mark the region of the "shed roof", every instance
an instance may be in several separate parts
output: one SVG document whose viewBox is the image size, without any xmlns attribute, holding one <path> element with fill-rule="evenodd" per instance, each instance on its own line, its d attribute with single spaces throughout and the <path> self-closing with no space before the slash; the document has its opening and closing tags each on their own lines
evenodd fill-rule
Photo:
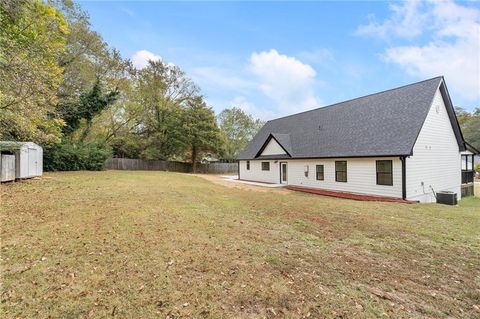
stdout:
<svg viewBox="0 0 480 319">
<path fill-rule="evenodd" d="M 11 151 L 18 150 L 24 147 L 40 147 L 40 146 L 32 142 L 28 142 L 8 141 L 0 141 L 0 151 Z"/>
<path fill-rule="evenodd" d="M 292 158 L 324 158 L 347 157 L 386 156 L 406 156 L 411 155 L 415 142 L 428 113 L 434 97 L 439 87 L 444 101 L 461 151 L 465 148 L 464 142 L 443 77 L 436 77 L 431 79 L 346 101 L 328 106 L 272 120 L 267 122 L 249 144 L 239 155 L 237 159 L 254 159 L 260 156 L 259 152 L 272 136 L 276 139 Z"/>
</svg>

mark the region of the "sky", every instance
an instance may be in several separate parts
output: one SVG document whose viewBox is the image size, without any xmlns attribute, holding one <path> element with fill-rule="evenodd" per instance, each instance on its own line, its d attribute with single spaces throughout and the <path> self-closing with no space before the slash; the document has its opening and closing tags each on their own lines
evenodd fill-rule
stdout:
<svg viewBox="0 0 480 319">
<path fill-rule="evenodd" d="M 213 1 L 209 2 L 117 1 L 80 1 L 80 5 L 90 14 L 93 29 L 101 34 L 107 43 L 118 50 L 138 68 L 144 67 L 148 60 L 161 60 L 177 65 L 200 86 L 208 104 L 217 112 L 235 105 L 257 118 L 267 120 L 331 104 L 442 75 L 445 79 L 454 104 L 471 111 L 480 106 L 480 2 L 430 1 L 383 2 L 320 2 L 275 2 L 271 1 L 255 2 Z"/>
</svg>

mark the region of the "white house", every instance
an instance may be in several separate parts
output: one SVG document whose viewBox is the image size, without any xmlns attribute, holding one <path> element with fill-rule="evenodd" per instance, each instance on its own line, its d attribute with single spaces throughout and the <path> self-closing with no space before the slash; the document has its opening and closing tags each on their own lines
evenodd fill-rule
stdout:
<svg viewBox="0 0 480 319">
<path fill-rule="evenodd" d="M 239 155 L 239 179 L 271 183 L 279 183 L 310 188 L 396 198 L 422 202 L 435 202 L 435 194 L 439 191 L 453 191 L 460 200 L 462 192 L 462 166 L 461 153 L 467 150 L 443 76 L 428 80 L 273 120 L 267 122 L 249 144 Z M 474 172 L 468 172 L 469 177 Z"/>
</svg>

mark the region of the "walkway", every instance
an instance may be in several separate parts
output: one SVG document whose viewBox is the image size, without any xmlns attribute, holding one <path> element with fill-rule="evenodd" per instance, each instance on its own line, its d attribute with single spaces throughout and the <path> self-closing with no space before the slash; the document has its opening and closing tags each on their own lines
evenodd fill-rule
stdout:
<svg viewBox="0 0 480 319">
<path fill-rule="evenodd" d="M 237 175 L 232 175 L 234 176 L 220 176 L 227 181 L 232 182 L 246 184 L 251 185 L 264 187 L 271 188 L 278 188 L 285 187 L 288 185 L 282 184 L 277 184 L 262 182 L 253 181 L 245 180 L 239 180 Z"/>
</svg>

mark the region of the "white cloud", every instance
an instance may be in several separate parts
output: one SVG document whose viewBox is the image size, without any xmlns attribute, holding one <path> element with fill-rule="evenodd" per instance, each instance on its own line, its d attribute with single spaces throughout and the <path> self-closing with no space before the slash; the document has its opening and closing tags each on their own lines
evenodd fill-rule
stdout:
<svg viewBox="0 0 480 319">
<path fill-rule="evenodd" d="M 212 67 L 194 67 L 190 73 L 194 81 L 204 84 L 208 87 L 212 87 L 218 89 L 234 90 L 240 92 L 244 92 L 249 89 L 251 89 L 256 85 L 250 80 L 242 77 L 242 70 L 234 70 L 226 68 Z"/>
<path fill-rule="evenodd" d="M 249 70 L 258 77 L 259 82 L 258 87 L 266 96 L 276 102 L 282 114 L 289 114 L 308 109 L 314 108 L 321 105 L 319 99 L 315 96 L 314 87 L 316 72 L 311 66 L 300 61 L 294 57 L 280 54 L 272 48 L 270 51 L 264 51 L 259 53 L 253 52 L 250 58 Z"/>
<path fill-rule="evenodd" d="M 419 0 L 411 0 L 403 2 L 392 4 L 389 7 L 392 12 L 392 16 L 380 23 L 376 21 L 375 15 L 369 15 L 369 24 L 361 26 L 357 28 L 357 34 L 364 35 L 371 35 L 383 38 L 393 35 L 408 38 L 413 38 L 420 35 L 423 31 L 427 19 L 426 14 L 422 11 L 424 3 Z"/>
<path fill-rule="evenodd" d="M 199 66 L 190 70 L 189 75 L 207 92 L 217 92 L 215 98 L 206 96 L 218 112 L 226 107 L 236 106 L 255 117 L 266 120 L 321 106 L 321 102 L 315 94 L 315 88 L 319 87 L 320 82 L 316 77 L 316 71 L 308 64 L 302 62 L 294 57 L 280 54 L 273 49 L 268 51 L 258 52 L 252 52 L 246 64 L 239 61 L 233 64 L 229 63 L 223 66 Z M 330 52 L 318 50 L 311 54 L 310 58 L 316 58 L 318 63 L 321 55 L 328 59 L 333 59 Z"/>
<path fill-rule="evenodd" d="M 480 97 L 480 86 L 479 51 L 480 45 L 461 40 L 453 44 L 445 43 L 429 43 L 428 45 L 420 47 L 410 46 L 390 48 L 386 52 L 385 57 L 386 61 L 395 63 L 403 67 L 410 74 L 415 76 L 430 77 L 440 75 L 444 75 L 448 83 L 466 99 L 473 100 Z"/>
<path fill-rule="evenodd" d="M 410 74 L 417 77 L 431 77 L 439 75 L 444 75 L 450 87 L 466 99 L 473 100 L 480 98 L 480 10 L 457 4 L 453 1 L 430 1 L 419 4 L 418 1 L 410 1 L 394 7 L 392 17 L 379 24 L 372 20 L 367 26 L 358 27 L 358 33 L 386 37 L 390 36 L 411 39 L 416 36 L 428 33 L 429 37 L 427 43 L 412 45 L 393 46 L 385 50 L 383 57 L 387 62 L 394 63 L 402 67 Z M 412 21 L 413 25 L 409 27 L 407 21 Z"/>
<path fill-rule="evenodd" d="M 147 50 L 142 50 L 135 52 L 131 59 L 133 64 L 137 69 L 141 69 L 147 66 L 148 65 L 148 61 L 160 61 L 162 60 L 161 56 L 155 54 Z"/>
<path fill-rule="evenodd" d="M 266 120 L 270 120 L 276 117 L 276 113 L 269 110 L 263 109 L 265 108 L 260 108 L 253 103 L 248 101 L 244 96 L 237 96 L 227 104 L 231 107 L 237 107 L 241 109 L 246 113 L 253 116 L 256 119 Z"/>
<path fill-rule="evenodd" d="M 333 61 L 334 63 L 335 59 L 332 51 L 328 49 L 322 48 L 318 48 L 320 49 L 315 49 L 308 51 L 303 51 L 298 54 L 297 57 L 302 59 L 305 62 L 310 63 L 316 65 L 323 65 L 321 66 L 330 65 Z"/>
</svg>

